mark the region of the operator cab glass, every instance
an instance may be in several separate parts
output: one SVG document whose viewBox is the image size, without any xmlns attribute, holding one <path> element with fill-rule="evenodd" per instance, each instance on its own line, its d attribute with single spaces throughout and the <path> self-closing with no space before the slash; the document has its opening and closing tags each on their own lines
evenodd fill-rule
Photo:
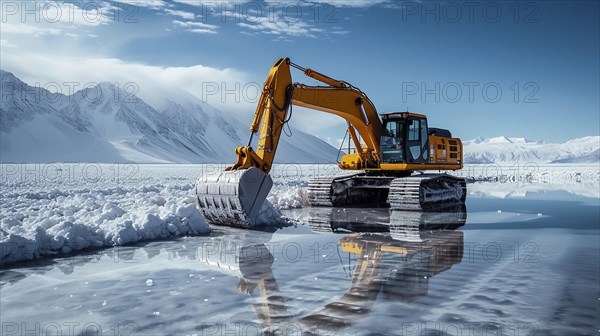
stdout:
<svg viewBox="0 0 600 336">
<path fill-rule="evenodd" d="M 389 120 L 385 122 L 380 144 L 381 147 L 382 163 L 401 163 L 405 162 L 404 157 L 404 134 L 405 124 L 404 120 L 400 119 L 398 120 Z"/>
<path fill-rule="evenodd" d="M 406 113 L 394 114 L 383 115 L 383 130 L 380 143 L 381 151 L 381 159 L 382 163 L 426 163 L 430 161 L 429 154 L 429 142 L 427 122 L 425 118 L 420 117 Z"/>
<path fill-rule="evenodd" d="M 408 153 L 408 163 L 424 163 L 429 162 L 429 146 L 428 135 L 427 120 L 422 118 L 409 118 L 408 123 L 408 138 L 407 143 Z"/>
</svg>

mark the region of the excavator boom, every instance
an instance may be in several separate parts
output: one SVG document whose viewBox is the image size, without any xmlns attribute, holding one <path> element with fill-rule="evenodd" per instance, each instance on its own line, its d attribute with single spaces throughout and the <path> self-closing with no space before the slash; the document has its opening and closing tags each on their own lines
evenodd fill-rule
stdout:
<svg viewBox="0 0 600 336">
<path fill-rule="evenodd" d="M 236 148 L 237 160 L 235 164 L 225 170 L 238 170 L 256 167 L 268 174 L 272 166 L 283 128 L 288 121 L 288 110 L 293 105 L 312 109 L 340 116 L 348 122 L 352 140 L 362 161 L 373 167 L 378 166 L 379 158 L 379 141 L 382 129 L 382 123 L 373 104 L 363 92 L 349 84 L 329 77 L 311 69 L 306 69 L 291 62 L 289 58 L 284 58 L 279 60 L 273 65 L 265 82 L 250 128 L 251 135 L 248 145 Z M 306 75 L 326 85 L 327 86 L 310 86 L 298 83 L 292 83 L 290 67 L 298 69 Z M 255 133 L 259 133 L 256 151 L 250 146 Z M 364 145 L 359 141 L 359 137 L 363 139 Z"/>
<path fill-rule="evenodd" d="M 237 159 L 235 163 L 222 172 L 201 175 L 196 185 L 197 203 L 205 218 L 211 223 L 244 228 L 250 228 L 260 223 L 259 212 L 273 184 L 269 173 L 272 167 L 283 127 L 288 120 L 288 111 L 292 104 L 338 115 L 347 120 L 349 124 L 349 130 L 362 162 L 366 162 L 376 167 L 379 157 L 379 135 L 381 131 L 381 121 L 374 106 L 365 94 L 345 82 L 336 80 L 311 69 L 306 69 L 292 63 L 289 58 L 282 58 L 273 65 L 265 82 L 250 128 L 250 138 L 247 145 L 235 148 Z M 298 69 L 306 75 L 328 86 L 309 86 L 292 83 L 291 67 Z M 256 132 L 258 135 L 256 150 L 251 146 Z M 366 145 L 361 145 L 356 132 L 361 136 Z"/>
</svg>

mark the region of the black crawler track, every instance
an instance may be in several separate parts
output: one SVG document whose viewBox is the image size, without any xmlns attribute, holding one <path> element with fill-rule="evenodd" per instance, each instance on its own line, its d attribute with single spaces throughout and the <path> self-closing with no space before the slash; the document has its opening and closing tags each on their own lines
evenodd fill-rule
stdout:
<svg viewBox="0 0 600 336">
<path fill-rule="evenodd" d="M 322 177 L 311 180 L 308 187 L 308 197 L 310 205 L 330 207 L 343 206 L 358 206 L 383 205 L 388 204 L 392 209 L 420 211 L 450 203 L 464 203 L 466 196 L 466 183 L 464 179 L 445 174 L 421 174 L 397 178 L 385 176 L 368 176 L 364 174 L 354 174 L 345 176 L 333 177 Z"/>
</svg>

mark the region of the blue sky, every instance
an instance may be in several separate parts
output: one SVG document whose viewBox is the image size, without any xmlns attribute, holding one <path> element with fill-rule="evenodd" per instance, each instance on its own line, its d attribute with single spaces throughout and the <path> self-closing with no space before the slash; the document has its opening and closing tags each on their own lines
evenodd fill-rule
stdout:
<svg viewBox="0 0 600 336">
<path fill-rule="evenodd" d="M 463 139 L 504 135 L 557 142 L 600 133 L 599 1 L 473 2 L 428 2 L 369 0 L 342 1 L 330 0 L 287 2 L 239 1 L 106 1 L 39 1 L 38 6 L 2 1 L 1 67 L 31 83 L 111 81 L 120 83 L 139 82 L 139 94 L 143 98 L 155 96 L 161 85 L 184 89 L 222 109 L 229 109 L 248 117 L 254 112 L 253 89 L 261 84 L 276 58 L 288 56 L 296 63 L 352 83 L 367 93 L 381 113 L 407 110 L 427 114 L 432 126 L 447 128 Z M 328 139 L 342 138 L 346 123 L 339 118 L 307 110 L 298 110 L 291 122 L 298 128 Z M 207 96 L 207 82 L 213 88 L 234 90 L 239 82 L 238 94 L 221 95 L 219 91 Z M 315 82 L 296 72 L 294 80 L 310 84 Z M 26 14 L 26 10 L 38 11 L 38 16 Z"/>
</svg>

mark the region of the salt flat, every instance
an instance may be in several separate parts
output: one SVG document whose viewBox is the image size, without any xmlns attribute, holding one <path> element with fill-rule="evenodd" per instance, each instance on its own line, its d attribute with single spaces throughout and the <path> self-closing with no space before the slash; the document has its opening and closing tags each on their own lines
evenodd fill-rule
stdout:
<svg viewBox="0 0 600 336">
<path fill-rule="evenodd" d="M 90 248 L 113 246 L 186 235 L 195 235 L 209 232 L 210 228 L 196 209 L 194 194 L 194 182 L 201 173 L 223 170 L 225 164 L 182 165 L 176 164 L 113 164 L 57 163 L 53 164 L 0 164 L 0 184 L 2 188 L 0 208 L 0 264 L 62 254 Z M 469 197 L 521 197 L 525 194 L 561 190 L 598 200 L 600 191 L 600 171 L 597 164 L 546 164 L 518 163 L 469 165 L 455 174 L 476 182 L 469 184 Z M 305 194 L 308 181 L 312 177 L 347 173 L 330 164 L 284 164 L 275 166 L 272 172 L 274 186 L 263 209 L 262 222 L 266 225 L 280 225 L 284 222 L 295 223 L 293 219 L 280 215 L 279 210 L 302 208 L 305 203 Z"/>
</svg>

